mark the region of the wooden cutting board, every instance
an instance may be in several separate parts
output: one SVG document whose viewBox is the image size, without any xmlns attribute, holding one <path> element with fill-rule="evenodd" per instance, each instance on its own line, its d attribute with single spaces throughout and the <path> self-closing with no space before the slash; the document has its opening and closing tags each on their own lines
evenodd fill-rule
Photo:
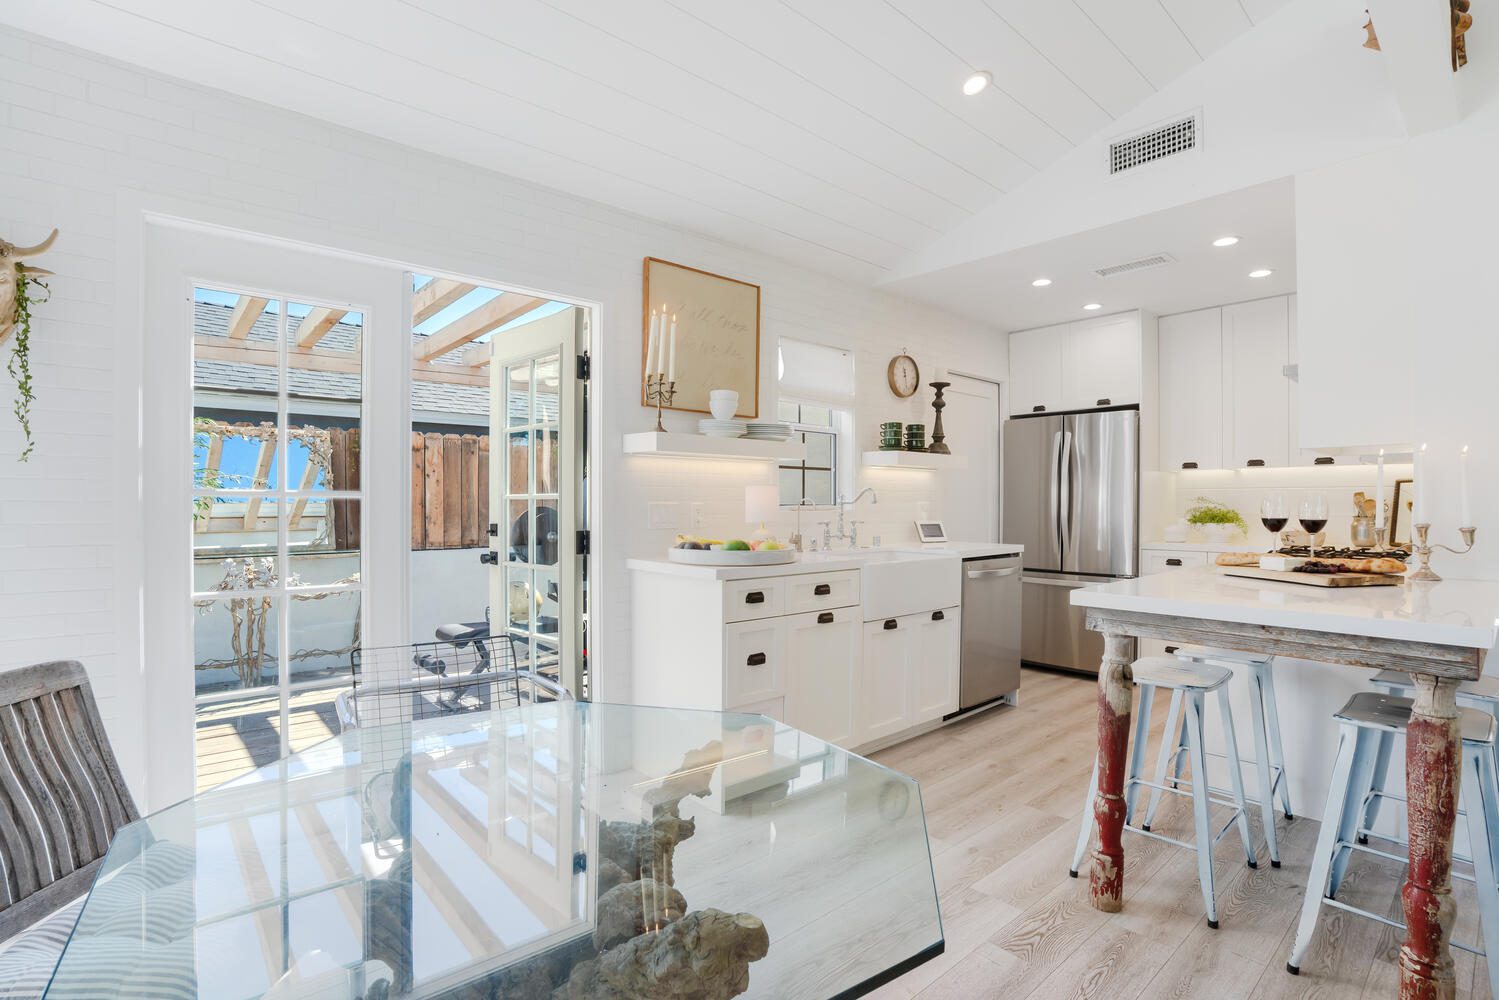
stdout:
<svg viewBox="0 0 1499 1000">
<path fill-rule="evenodd" d="M 1326 587 L 1397 586 L 1403 583 L 1404 577 L 1400 575 L 1355 573 L 1318 574 L 1284 571 L 1267 570 L 1256 567 L 1219 567 L 1223 575 L 1277 581 L 1311 586 Z"/>
</svg>

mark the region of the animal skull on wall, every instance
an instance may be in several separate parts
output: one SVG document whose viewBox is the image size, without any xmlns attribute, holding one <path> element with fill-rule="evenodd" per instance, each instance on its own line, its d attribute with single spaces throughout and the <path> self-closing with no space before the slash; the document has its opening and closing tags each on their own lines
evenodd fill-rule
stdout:
<svg viewBox="0 0 1499 1000">
<path fill-rule="evenodd" d="M 26 259 L 38 256 L 50 249 L 59 234 L 55 228 L 42 243 L 29 247 L 18 247 L 0 238 L 0 343 L 4 342 L 14 330 L 16 318 L 17 275 L 23 272 L 29 278 L 48 276 L 54 272 L 23 263 Z"/>
</svg>

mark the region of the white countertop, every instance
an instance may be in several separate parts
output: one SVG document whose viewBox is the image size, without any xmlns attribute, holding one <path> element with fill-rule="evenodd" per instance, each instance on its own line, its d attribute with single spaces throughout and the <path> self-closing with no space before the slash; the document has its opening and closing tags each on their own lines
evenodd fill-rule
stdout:
<svg viewBox="0 0 1499 1000">
<path fill-rule="evenodd" d="M 951 541 L 943 543 L 922 544 L 919 551 L 938 553 L 946 552 L 955 554 L 964 559 L 979 558 L 1018 554 L 1024 552 L 1024 546 L 1019 544 L 996 542 L 972 542 Z"/>
<path fill-rule="evenodd" d="M 1152 541 L 1139 543 L 1141 550 L 1154 550 L 1217 553 L 1227 551 L 1257 551 L 1262 550 L 1242 538 L 1228 543 L 1209 543 Z"/>
<path fill-rule="evenodd" d="M 1436 583 L 1375 587 L 1329 588 L 1225 576 L 1215 567 L 1195 567 L 1073 590 L 1070 603 L 1085 607 L 1328 632 L 1491 650 L 1499 636 L 1499 581 L 1446 580 Z"/>
<path fill-rule="evenodd" d="M 876 553 L 893 553 L 914 560 L 937 558 L 957 558 L 953 553 L 887 547 L 860 549 L 854 552 L 841 551 L 802 553 L 796 562 L 771 565 L 723 566 L 678 563 L 665 559 L 627 559 L 627 567 L 634 571 L 659 573 L 706 580 L 759 579 L 763 578 L 862 569 L 868 560 L 860 557 Z"/>
</svg>

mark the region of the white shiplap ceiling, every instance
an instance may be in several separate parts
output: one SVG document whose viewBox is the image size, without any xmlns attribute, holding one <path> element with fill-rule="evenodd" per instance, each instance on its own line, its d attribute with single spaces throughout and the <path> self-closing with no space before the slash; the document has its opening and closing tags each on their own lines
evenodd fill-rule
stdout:
<svg viewBox="0 0 1499 1000">
<path fill-rule="evenodd" d="M 0 21 L 123 60 L 489 168 L 830 271 L 869 280 L 1016 186 L 1283 4 L 1279 0 L 272 0 L 4 0 Z M 991 71 L 995 84 L 976 98 L 963 97 L 960 84 L 975 68 Z"/>
</svg>

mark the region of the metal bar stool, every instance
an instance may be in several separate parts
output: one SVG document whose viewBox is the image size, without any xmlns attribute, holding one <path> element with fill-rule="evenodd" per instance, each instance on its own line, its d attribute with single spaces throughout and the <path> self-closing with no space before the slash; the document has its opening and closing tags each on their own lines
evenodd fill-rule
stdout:
<svg viewBox="0 0 1499 1000">
<path fill-rule="evenodd" d="M 1358 851 L 1406 864 L 1408 857 L 1363 845 L 1360 838 L 1381 741 L 1403 738 L 1411 715 L 1412 700 L 1372 691 L 1355 694 L 1334 717 L 1340 723 L 1340 736 L 1327 803 L 1312 864 L 1297 933 L 1287 965 L 1288 972 L 1297 974 L 1310 946 L 1321 906 L 1335 907 L 1405 931 L 1406 924 L 1335 899 L 1352 853 Z M 1459 707 L 1463 765 L 1459 815 L 1465 817 L 1474 855 L 1472 876 L 1456 871 L 1452 877 L 1474 882 L 1479 905 L 1480 925 L 1485 942 L 1492 935 L 1499 939 L 1499 886 L 1495 882 L 1499 863 L 1499 845 L 1491 842 L 1490 831 L 1499 836 L 1499 781 L 1496 777 L 1496 718 L 1471 707 Z M 1490 962 L 1491 993 L 1499 998 L 1499 962 Z M 1451 946 L 1482 956 L 1486 952 L 1477 946 L 1454 941 Z"/>
<path fill-rule="evenodd" d="M 1279 868 L 1281 864 L 1275 821 L 1275 797 L 1278 793 L 1286 821 L 1294 820 L 1287 782 L 1274 682 L 1273 655 L 1200 647 L 1167 647 L 1178 659 L 1230 668 L 1241 668 L 1245 671 L 1255 749 L 1254 763 L 1258 772 L 1259 804 L 1272 867 Z M 1155 779 L 1158 784 L 1166 783 L 1168 767 L 1174 773 L 1173 787 L 1180 780 L 1186 747 L 1185 719 L 1178 725 L 1182 698 L 1180 692 L 1173 692 L 1159 755 Z M 1149 832 L 1160 798 L 1160 792 L 1152 789 L 1142 829 Z M 1169 734 L 1178 733 L 1174 747 L 1170 742 Z M 1210 757 L 1222 758 L 1227 755 L 1209 753 Z"/>
<path fill-rule="evenodd" d="M 1382 733 L 1379 740 L 1371 785 L 1366 791 L 1368 802 L 1362 826 L 1358 835 L 1359 844 L 1367 844 L 1384 800 L 1405 801 L 1404 796 L 1386 792 L 1388 770 L 1395 738 L 1393 733 Z M 1457 692 L 1458 705 L 1480 710 L 1499 719 L 1499 678 L 1483 677 L 1476 680 L 1462 683 Z M 1383 670 L 1374 677 L 1373 684 L 1392 696 L 1408 697 L 1415 687 L 1409 674 L 1394 670 Z M 1403 838 L 1381 838 L 1404 844 Z M 1470 863 L 1469 859 L 1454 855 L 1458 860 Z"/>
<path fill-rule="evenodd" d="M 1233 670 L 1216 664 L 1185 661 L 1171 657 L 1143 657 L 1132 664 L 1132 676 L 1141 694 L 1125 787 L 1127 831 L 1196 851 L 1200 883 L 1209 927 L 1218 928 L 1212 857 L 1214 848 L 1230 829 L 1236 827 L 1250 868 L 1256 867 L 1227 686 Z M 1151 705 L 1156 688 L 1173 690 L 1173 705 L 1183 709 L 1184 740 L 1191 763 L 1191 782 L 1178 778 L 1176 783 L 1191 788 L 1189 792 L 1141 777 L 1150 725 Z M 1133 811 L 1136 792 L 1140 785 L 1192 798 L 1194 809 L 1195 843 L 1189 843 L 1128 825 Z M 1231 782 L 1230 798 L 1214 798 L 1207 781 L 1204 723 L 1206 695 L 1217 691 L 1225 735 Z M 1095 760 L 1076 850 L 1069 874 L 1076 879 L 1088 846 L 1094 821 L 1093 804 L 1097 794 L 1098 764 Z M 1235 811 L 1216 834 L 1209 827 L 1209 804 L 1229 806 Z"/>
</svg>

